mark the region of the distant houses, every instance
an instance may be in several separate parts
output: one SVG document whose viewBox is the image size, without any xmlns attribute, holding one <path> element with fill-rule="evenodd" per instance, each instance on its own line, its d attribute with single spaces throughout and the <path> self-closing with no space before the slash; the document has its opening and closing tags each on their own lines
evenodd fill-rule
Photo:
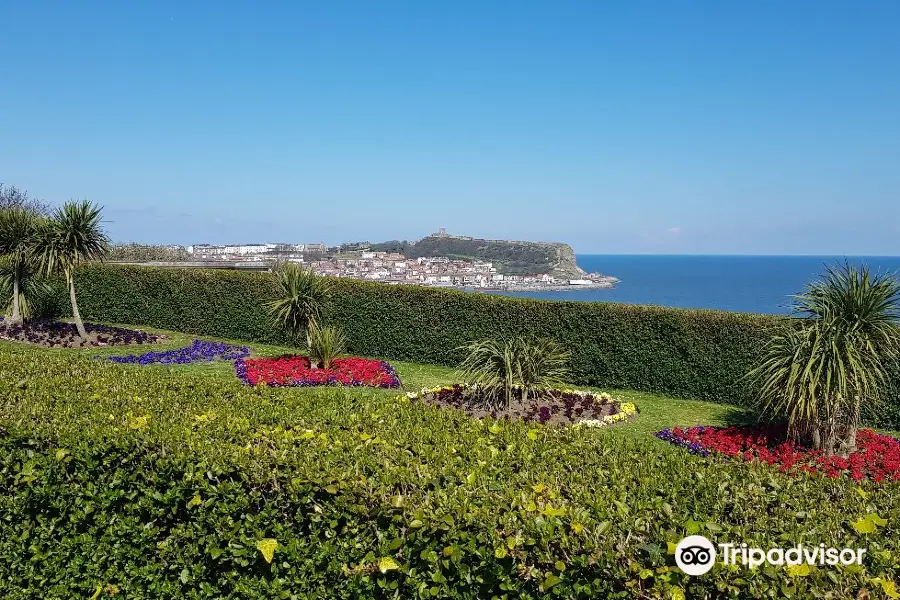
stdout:
<svg viewBox="0 0 900 600">
<path fill-rule="evenodd" d="M 297 244 L 274 243 L 228 245 L 196 244 L 185 248 L 190 259 L 182 264 L 193 267 L 236 268 L 255 270 L 269 270 L 279 262 L 300 262 L 321 275 L 343 278 L 352 278 L 386 283 L 494 290 L 519 290 L 597 287 L 611 287 L 617 280 L 597 274 L 589 274 L 579 279 L 558 278 L 549 274 L 515 275 L 501 273 L 492 261 L 475 259 L 459 259 L 446 256 L 433 256 L 409 258 L 398 252 L 375 251 L 364 245 L 359 245 L 358 249 L 330 248 L 323 243 Z M 448 236 L 444 230 L 434 236 Z"/>
</svg>

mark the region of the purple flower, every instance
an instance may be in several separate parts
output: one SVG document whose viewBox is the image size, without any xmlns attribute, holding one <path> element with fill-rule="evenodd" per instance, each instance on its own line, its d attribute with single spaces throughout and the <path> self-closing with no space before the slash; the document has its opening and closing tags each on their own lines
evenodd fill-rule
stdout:
<svg viewBox="0 0 900 600">
<path fill-rule="evenodd" d="M 249 355 L 249 348 L 242 346 L 236 346 L 219 342 L 211 342 L 200 340 L 195 340 L 188 347 L 164 351 L 153 351 L 138 355 L 132 354 L 121 356 L 111 356 L 107 359 L 118 363 L 147 365 L 152 364 L 189 364 L 197 362 L 209 362 L 217 359 L 230 360 L 238 360 Z"/>
<path fill-rule="evenodd" d="M 654 435 L 660 439 L 681 447 L 685 448 L 691 452 L 705 457 L 710 455 L 710 452 L 703 448 L 699 443 L 687 440 L 675 434 L 671 428 L 669 428 L 656 432 Z"/>
</svg>

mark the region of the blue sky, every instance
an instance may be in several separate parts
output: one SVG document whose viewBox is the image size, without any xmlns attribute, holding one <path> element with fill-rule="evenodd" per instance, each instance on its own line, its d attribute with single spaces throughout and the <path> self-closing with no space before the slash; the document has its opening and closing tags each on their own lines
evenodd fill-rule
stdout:
<svg viewBox="0 0 900 600">
<path fill-rule="evenodd" d="M 109 231 L 116 240 L 164 243 L 416 239 L 442 226 L 450 231 L 483 237 L 567 241 L 582 253 L 900 254 L 900 2 L 886 1 L 620 2 L 523 1 L 451 2 L 246 1 L 61 2 L 6 0 L 0 4 L 0 179 L 53 202 L 86 197 L 105 205 Z"/>
</svg>

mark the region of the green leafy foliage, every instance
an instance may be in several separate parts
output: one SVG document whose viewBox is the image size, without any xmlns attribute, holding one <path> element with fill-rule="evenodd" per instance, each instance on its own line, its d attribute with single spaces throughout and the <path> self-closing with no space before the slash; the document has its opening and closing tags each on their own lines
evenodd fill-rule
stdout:
<svg viewBox="0 0 900 600">
<path fill-rule="evenodd" d="M 39 292 L 38 288 L 43 284 L 40 280 L 40 267 L 34 251 L 35 242 L 44 225 L 44 218 L 37 212 L 24 206 L 13 205 L 0 208 L 0 309 L 6 309 L 7 319 L 12 322 L 19 322 L 30 317 L 32 312 L 29 306 Z"/>
<path fill-rule="evenodd" d="M 570 375 L 568 365 L 571 355 L 553 340 L 517 337 L 506 340 L 485 340 L 470 343 L 464 347 L 466 355 L 460 366 L 459 375 L 462 380 L 473 385 L 482 401 L 491 408 L 508 407 L 513 399 L 513 389 L 522 389 L 522 402 L 543 390 L 563 385 Z"/>
<path fill-rule="evenodd" d="M 108 251 L 108 238 L 101 225 L 102 207 L 84 200 L 79 202 L 71 201 L 58 208 L 42 228 L 34 243 L 34 251 L 39 255 L 41 264 L 48 274 L 55 272 L 63 276 L 66 282 L 70 298 L 72 314 L 79 334 L 82 338 L 87 336 L 77 303 L 74 279 L 74 272 L 82 264 L 91 261 L 102 260 Z"/>
<path fill-rule="evenodd" d="M 512 422 L 486 422 L 373 391 L 340 389 L 248 388 L 233 380 L 204 377 L 187 370 L 122 366 L 81 356 L 0 345 L 0 582 L 0 598 L 108 598 L 429 598 L 786 597 L 854 597 L 862 587 L 880 593 L 899 579 L 900 487 L 807 476 L 795 480 L 763 465 L 703 460 L 648 437 L 640 443 L 582 428 L 552 429 Z M 756 547 L 778 547 L 798 541 L 869 549 L 864 570 L 817 568 L 801 578 L 782 569 L 733 570 L 716 568 L 709 576 L 692 578 L 680 573 L 666 549 L 689 533 L 702 532 L 715 541 L 744 541 Z"/>
<path fill-rule="evenodd" d="M 876 408 L 888 387 L 888 366 L 896 363 L 900 338 L 900 283 L 891 275 L 871 275 L 866 267 L 844 266 L 828 269 L 824 279 L 811 283 L 805 294 L 796 297 L 795 313 L 800 316 L 798 327 L 773 336 L 766 346 L 765 357 L 750 375 L 760 383 L 760 397 L 765 411 L 787 418 L 793 437 L 830 455 L 840 452 L 845 455 L 856 450 L 856 432 L 863 407 Z"/>
<path fill-rule="evenodd" d="M 467 340 L 510 338 L 518 335 L 553 338 L 573 353 L 570 365 L 574 384 L 646 391 L 733 404 L 751 404 L 757 395 L 745 375 L 759 362 L 770 335 L 790 325 L 790 319 L 760 315 L 607 303 L 559 302 L 506 297 L 411 286 L 393 286 L 347 279 L 333 279 L 326 307 L 329 323 L 342 327 L 347 336 L 347 350 L 353 354 L 457 367 L 466 354 L 459 346 Z M 276 279 L 268 274 L 227 271 L 173 269 L 93 264 L 78 270 L 79 299 L 88 318 L 106 322 L 138 324 L 224 338 L 283 344 L 288 336 L 271 326 L 264 305 L 278 296 Z M 891 392 L 875 414 L 864 415 L 867 423 L 900 428 L 900 367 L 891 365 Z"/>
<path fill-rule="evenodd" d="M 131 243 L 110 245 L 107 260 L 129 262 L 140 262 L 159 261 L 166 262 L 189 261 L 193 258 L 183 247 L 177 247 Z"/>
<path fill-rule="evenodd" d="M 332 361 L 345 351 L 346 339 L 341 329 L 334 326 L 322 326 L 314 325 L 309 330 L 310 341 L 309 348 L 310 358 L 318 363 L 319 367 L 327 369 L 332 367 Z"/>
<path fill-rule="evenodd" d="M 311 330 L 317 327 L 322 317 L 323 305 L 329 295 L 330 284 L 328 279 L 319 276 L 313 271 L 293 262 L 289 262 L 280 266 L 274 273 L 277 284 L 277 297 L 265 303 L 270 317 L 276 326 L 281 328 L 293 341 L 305 335 L 309 346 L 311 342 Z"/>
</svg>

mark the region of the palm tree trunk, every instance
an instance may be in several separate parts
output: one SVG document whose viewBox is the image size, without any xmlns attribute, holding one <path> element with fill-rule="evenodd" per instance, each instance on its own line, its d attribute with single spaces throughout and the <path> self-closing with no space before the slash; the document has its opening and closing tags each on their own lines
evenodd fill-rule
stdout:
<svg viewBox="0 0 900 600">
<path fill-rule="evenodd" d="M 825 424 L 824 439 L 824 451 L 826 456 L 834 456 L 835 454 L 837 443 L 837 426 L 835 418 L 833 416 L 829 416 L 826 420 Z"/>
<path fill-rule="evenodd" d="M 822 450 L 823 445 L 820 425 L 817 421 L 811 425 L 812 432 L 811 435 L 812 448 L 815 450 Z"/>
<path fill-rule="evenodd" d="M 13 285 L 12 308 L 9 322 L 15 324 L 20 323 L 22 319 L 20 311 L 20 307 L 19 280 L 18 273 L 13 273 Z"/>
<path fill-rule="evenodd" d="M 68 273 L 66 278 L 68 283 L 70 299 L 72 308 L 73 316 L 78 334 L 83 339 L 87 339 L 87 333 L 83 323 L 81 317 L 77 304 L 74 282 L 74 277 Z"/>
<path fill-rule="evenodd" d="M 844 448 L 842 455 L 846 457 L 857 451 L 857 435 L 861 409 L 861 399 L 857 396 L 855 399 L 852 413 L 851 413 L 847 431 L 847 437 L 844 444 Z"/>
</svg>

